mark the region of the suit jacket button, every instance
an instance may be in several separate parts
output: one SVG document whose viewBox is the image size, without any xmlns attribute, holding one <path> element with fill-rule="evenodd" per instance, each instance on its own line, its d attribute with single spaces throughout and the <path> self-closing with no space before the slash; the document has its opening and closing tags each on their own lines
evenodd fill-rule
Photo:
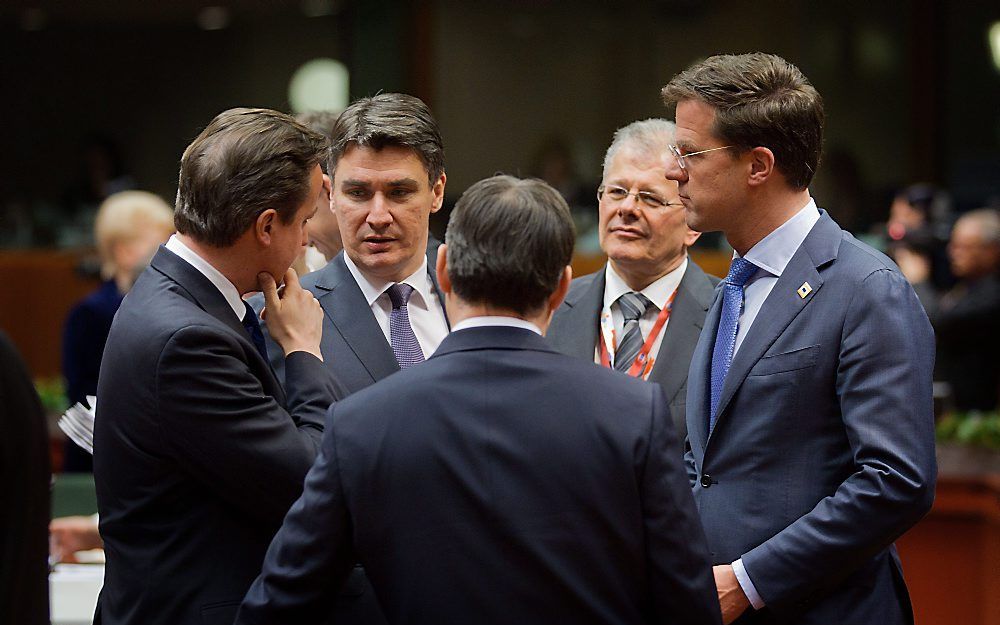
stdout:
<svg viewBox="0 0 1000 625">
<path fill-rule="evenodd" d="M 711 475 L 707 474 L 703 474 L 700 483 L 703 488 L 708 488 L 712 485 L 713 481 Z"/>
</svg>

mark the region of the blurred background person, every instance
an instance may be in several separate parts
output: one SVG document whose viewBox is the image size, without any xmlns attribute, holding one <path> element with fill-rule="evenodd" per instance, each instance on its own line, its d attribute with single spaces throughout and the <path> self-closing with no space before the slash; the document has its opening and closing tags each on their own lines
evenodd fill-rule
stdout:
<svg viewBox="0 0 1000 625">
<path fill-rule="evenodd" d="M 321 165 L 324 176 L 324 191 L 317 203 L 317 212 L 307 223 L 308 243 L 301 258 L 296 261 L 295 267 L 300 276 L 322 268 L 343 249 L 343 245 L 338 224 L 330 200 L 331 184 L 328 169 L 328 163 L 324 161 Z M 330 139 L 340 111 L 329 110 L 325 111 L 307 111 L 296 116 L 297 121 Z"/>
<path fill-rule="evenodd" d="M 46 529 L 50 511 L 49 495 L 50 471 L 48 440 L 44 415 L 25 364 L 5 334 L 0 330 L 0 461 L 0 477 L 4 485 L 0 495 L 0 624 L 39 625 L 49 623 L 47 564 L 48 547 Z"/>
<path fill-rule="evenodd" d="M 928 232 L 920 230 L 906 233 L 900 240 L 889 243 L 888 252 L 900 269 L 906 279 L 910 283 L 928 316 L 933 316 L 937 309 L 938 297 L 938 291 L 932 281 L 932 274 L 936 244 Z"/>
<path fill-rule="evenodd" d="M 939 378 L 949 383 L 955 408 L 960 411 L 981 410 L 995 410 L 1000 403 L 1000 313 L 1000 212 L 995 209 L 979 209 L 964 214 L 955 224 L 948 247 L 952 270 L 959 282 L 941 298 L 937 312 L 932 318 L 938 341 L 937 371 Z"/>
<path fill-rule="evenodd" d="M 101 263 L 101 276 L 104 281 L 98 289 L 80 302 L 70 311 L 64 327 L 62 368 L 66 383 L 67 398 L 70 404 L 84 402 L 87 396 L 96 394 L 101 359 L 113 318 L 123 299 L 160 244 L 164 243 L 174 230 L 172 208 L 159 196 L 143 191 L 124 191 L 112 195 L 100 205 L 95 222 L 95 240 Z M 92 472 L 92 456 L 67 439 L 62 470 L 69 472 Z"/>
<path fill-rule="evenodd" d="M 950 271 L 948 259 L 945 249 L 951 225 L 951 205 L 948 193 L 937 186 L 925 183 L 917 183 L 900 189 L 895 195 L 891 204 L 885 230 L 886 249 L 891 249 L 894 243 L 907 238 L 911 241 L 920 241 L 921 246 L 929 249 L 931 261 L 931 272 L 928 278 L 933 287 L 939 290 L 943 290 L 953 285 L 954 279 Z"/>
</svg>

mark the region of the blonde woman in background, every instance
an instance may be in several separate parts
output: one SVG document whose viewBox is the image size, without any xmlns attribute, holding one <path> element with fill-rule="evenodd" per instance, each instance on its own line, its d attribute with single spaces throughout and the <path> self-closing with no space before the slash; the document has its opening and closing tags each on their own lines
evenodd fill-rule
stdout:
<svg viewBox="0 0 1000 625">
<path fill-rule="evenodd" d="M 143 191 L 123 191 L 110 196 L 100 205 L 95 224 L 95 241 L 101 260 L 102 285 L 76 305 L 70 312 L 64 328 L 62 368 L 66 383 L 67 397 L 71 405 L 85 400 L 86 396 L 96 394 L 101 358 L 113 318 L 123 298 L 160 244 L 164 243 L 174 230 L 172 208 L 159 196 Z M 76 472 L 92 472 L 91 456 L 70 441 L 66 441 L 63 471 Z"/>
</svg>

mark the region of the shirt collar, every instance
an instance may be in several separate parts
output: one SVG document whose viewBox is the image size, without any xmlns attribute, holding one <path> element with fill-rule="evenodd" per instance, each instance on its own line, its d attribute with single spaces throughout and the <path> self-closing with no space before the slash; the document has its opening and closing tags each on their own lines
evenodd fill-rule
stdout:
<svg viewBox="0 0 1000 625">
<path fill-rule="evenodd" d="M 819 218 L 820 214 L 814 200 L 810 197 L 809 202 L 792 217 L 761 240 L 748 251 L 744 258 L 765 271 L 779 278 L 789 262 Z M 734 257 L 740 256 L 734 252 Z"/>
<path fill-rule="evenodd" d="M 238 318 L 242 321 L 247 312 L 246 307 L 235 285 L 207 261 L 200 256 L 193 250 L 184 244 L 179 237 L 175 234 L 170 237 L 165 245 L 166 248 L 187 262 L 206 277 L 219 290 Z"/>
<path fill-rule="evenodd" d="M 670 272 L 655 281 L 639 292 L 649 299 L 658 309 L 662 310 L 682 279 L 688 264 L 688 258 L 685 256 L 680 265 Z M 622 295 L 633 291 L 617 273 L 609 262 L 606 267 L 605 287 L 603 304 L 605 309 L 609 309 L 611 305 Z"/>
<path fill-rule="evenodd" d="M 369 307 L 392 286 L 393 282 L 367 276 L 352 260 L 345 251 L 344 261 L 365 297 Z M 398 282 L 407 284 L 414 288 L 414 295 L 419 294 L 419 298 L 411 297 L 409 303 L 428 309 L 433 288 L 427 268 L 428 264 L 426 255 L 422 255 L 422 261 L 420 266 L 413 274 Z"/>
<path fill-rule="evenodd" d="M 511 327 L 525 329 L 533 332 L 539 335 L 542 335 L 540 328 L 533 323 L 520 318 L 505 316 L 480 316 L 468 318 L 458 323 L 452 328 L 452 332 L 470 328 L 485 327 Z"/>
</svg>

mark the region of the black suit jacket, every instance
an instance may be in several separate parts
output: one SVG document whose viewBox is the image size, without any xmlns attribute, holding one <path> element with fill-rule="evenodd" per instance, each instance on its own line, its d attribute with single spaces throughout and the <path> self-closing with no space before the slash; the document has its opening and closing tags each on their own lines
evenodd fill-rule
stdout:
<svg viewBox="0 0 1000 625">
<path fill-rule="evenodd" d="M 108 624 L 163 625 L 231 623 L 240 599 L 258 572 L 267 546 L 290 505 L 301 492 L 304 477 L 317 452 L 323 429 L 323 416 L 330 403 L 341 393 L 320 360 L 309 354 L 295 351 L 286 361 L 290 380 L 286 394 L 263 357 L 258 353 L 237 316 L 213 284 L 189 264 L 162 247 L 123 302 L 111 329 L 101 368 L 95 436 L 95 476 L 101 531 L 107 556 L 106 581 L 99 600 L 97 622 Z"/>
<path fill-rule="evenodd" d="M 683 444 L 686 431 L 685 412 L 688 371 L 692 355 L 697 344 L 707 311 L 713 300 L 715 287 L 719 282 L 718 278 L 707 274 L 691 259 L 678 288 L 669 322 L 666 326 L 655 363 L 647 381 L 659 383 L 663 388 L 680 442 L 678 449 L 683 454 Z M 603 270 L 573 280 L 565 301 L 556 312 L 546 336 L 555 348 L 568 355 L 592 362 L 599 337 L 599 322 L 603 304 L 606 274 Z"/>
<path fill-rule="evenodd" d="M 47 570 L 50 472 L 48 437 L 44 415 L 25 365 L 5 334 L 0 332 L 0 450 L 0 478 L 5 486 L 0 490 L 0 622 L 22 625 L 40 625 L 49 623 L 49 607 Z"/>
<path fill-rule="evenodd" d="M 237 623 L 314 623 L 323 614 L 328 595 L 356 561 L 363 562 L 390 623 L 517 623 L 521 625 L 564 623 L 717 623 L 720 619 L 705 541 L 676 449 L 678 445 L 661 389 L 556 353 L 538 334 L 513 327 L 463 329 L 448 336 L 431 359 L 355 394 L 330 409 L 320 457 L 308 475 L 305 490 L 269 549 L 262 575 L 248 593 Z"/>
</svg>

